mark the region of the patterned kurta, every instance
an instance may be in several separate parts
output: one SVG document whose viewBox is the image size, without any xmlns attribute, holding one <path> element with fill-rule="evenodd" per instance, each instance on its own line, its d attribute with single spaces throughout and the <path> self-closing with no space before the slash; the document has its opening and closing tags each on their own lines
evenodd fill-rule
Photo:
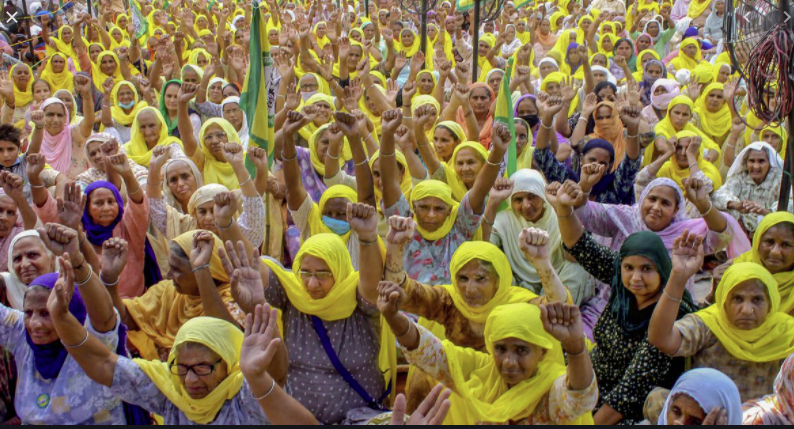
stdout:
<svg viewBox="0 0 794 429">
<path fill-rule="evenodd" d="M 778 200 L 782 175 L 777 174 L 774 178 L 768 178 L 758 186 L 745 170 L 744 171 L 739 174 L 728 177 L 727 182 L 713 194 L 712 200 L 716 209 L 727 212 L 737 219 L 747 233 L 752 236 L 758 225 L 760 216 L 753 213 L 744 214 L 734 210 L 728 210 L 726 205 L 730 202 L 738 202 L 749 201 L 758 203 L 761 207 L 770 209 Z M 773 174 L 772 169 L 768 174 Z"/>
</svg>

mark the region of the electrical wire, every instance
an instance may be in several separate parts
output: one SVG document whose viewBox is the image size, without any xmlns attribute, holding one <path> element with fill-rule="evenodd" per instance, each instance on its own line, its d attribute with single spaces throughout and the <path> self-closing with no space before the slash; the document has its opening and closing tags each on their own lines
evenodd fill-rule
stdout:
<svg viewBox="0 0 794 429">
<path fill-rule="evenodd" d="M 794 34 L 783 24 L 777 26 L 763 37 L 753 49 L 744 68 L 744 76 L 746 77 L 748 94 L 747 102 L 759 119 L 769 123 L 781 123 L 794 107 L 794 89 L 792 82 L 794 43 Z"/>
</svg>

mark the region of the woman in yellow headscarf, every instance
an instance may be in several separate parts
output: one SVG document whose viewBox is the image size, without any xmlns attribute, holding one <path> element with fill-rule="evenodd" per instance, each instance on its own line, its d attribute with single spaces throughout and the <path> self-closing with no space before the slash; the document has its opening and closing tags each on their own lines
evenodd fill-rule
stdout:
<svg viewBox="0 0 794 429">
<path fill-rule="evenodd" d="M 118 57 L 113 51 L 103 51 L 98 56 L 96 62 L 92 62 L 92 68 L 91 72 L 94 85 L 98 88 L 102 88 L 105 81 L 109 78 L 113 78 L 116 83 L 124 79 L 121 70 L 121 65 Z"/>
<path fill-rule="evenodd" d="M 329 124 L 332 120 L 332 115 L 336 110 L 335 101 L 332 96 L 321 93 L 317 93 L 307 100 L 304 105 L 303 110 L 310 106 L 315 106 L 316 113 L 313 121 L 300 129 L 299 130 L 299 134 L 302 139 L 309 142 L 314 134 L 322 127 Z"/>
<path fill-rule="evenodd" d="M 777 152 L 785 160 L 788 141 L 788 134 L 782 125 L 777 126 L 765 126 L 759 133 L 759 140 L 770 144 Z M 748 130 L 748 133 L 752 134 L 752 130 Z"/>
<path fill-rule="evenodd" d="M 587 36 L 590 26 L 594 24 L 594 19 L 591 15 L 586 15 L 581 17 L 577 23 L 576 30 L 576 42 L 581 45 L 587 43 Z"/>
<path fill-rule="evenodd" d="M 224 144 L 231 143 L 242 145 L 239 136 L 233 125 L 223 118 L 213 118 L 203 123 L 199 133 L 199 138 L 201 150 L 188 154 L 202 172 L 205 183 L 212 184 L 222 184 L 230 190 L 240 189 L 240 178 L 231 162 L 227 162 L 225 155 Z M 248 154 L 243 153 L 239 156 L 243 163 Z M 186 138 L 186 140 L 192 140 L 192 131 Z M 190 151 L 186 146 L 186 152 Z M 187 142 L 188 147 L 192 146 Z"/>
<path fill-rule="evenodd" d="M 212 57 L 204 48 L 193 49 L 189 57 L 188 63 L 192 65 L 197 66 L 202 69 L 206 67 L 212 59 Z"/>
<path fill-rule="evenodd" d="M 677 57 L 670 61 L 669 65 L 677 71 L 684 70 L 694 71 L 695 69 L 702 60 L 702 56 L 701 52 L 700 43 L 696 38 L 686 38 L 680 45 L 679 53 Z"/>
<path fill-rule="evenodd" d="M 647 49 L 639 53 L 637 59 L 635 71 L 633 74 L 634 80 L 638 83 L 643 82 L 644 78 L 644 67 L 647 62 L 651 60 L 661 61 L 661 57 L 655 50 L 651 49 Z"/>
<path fill-rule="evenodd" d="M 133 121 L 132 125 L 130 141 L 124 145 L 125 152 L 129 158 L 141 166 L 148 167 L 155 147 L 162 146 L 170 146 L 173 154 L 174 150 L 182 151 L 182 141 L 175 137 L 169 137 L 167 127 L 163 118 L 158 109 L 150 106 L 140 110 Z M 144 133 L 141 129 L 141 125 L 153 123 L 160 129 L 156 134 Z"/>
<path fill-rule="evenodd" d="M 781 248 L 791 245 L 794 237 L 794 215 L 786 212 L 777 212 L 765 216 L 756 230 L 753 239 L 753 249 L 735 259 L 734 263 L 752 262 L 760 265 L 767 269 L 773 276 L 777 283 L 780 296 L 780 312 L 794 316 L 794 261 L 790 252 L 781 252 Z"/>
<path fill-rule="evenodd" d="M 689 178 L 699 170 L 705 174 L 712 182 L 713 186 L 711 192 L 718 190 L 722 185 L 722 177 L 717 168 L 712 163 L 708 162 L 703 159 L 703 150 L 698 149 L 696 162 L 691 162 L 688 148 L 694 138 L 699 136 L 699 134 L 687 130 L 676 133 L 676 152 L 673 157 L 664 164 L 657 174 L 658 178 L 666 177 L 674 180 L 682 191 L 687 192 L 683 180 Z M 686 152 L 682 154 L 680 149 Z"/>
<path fill-rule="evenodd" d="M 713 2 L 710 0 L 692 0 L 689 5 L 687 17 L 692 19 L 696 19 L 700 17 L 709 10 Z"/>
<path fill-rule="evenodd" d="M 409 28 L 405 28 L 400 33 L 399 39 L 394 44 L 395 51 L 399 54 L 404 54 L 409 59 L 413 57 L 421 48 L 421 44 L 415 32 Z"/>
<path fill-rule="evenodd" d="M 110 95 L 110 117 L 111 121 L 107 121 L 107 112 L 103 108 L 103 125 L 106 127 L 114 127 L 118 132 L 122 139 L 128 141 L 131 137 L 132 124 L 142 109 L 149 105 L 144 101 L 140 101 L 137 91 L 133 83 L 123 80 L 115 84 Z"/>
<path fill-rule="evenodd" d="M 57 32 L 57 36 L 50 35 L 48 31 L 43 34 L 44 41 L 48 43 L 46 47 L 46 54 L 50 57 L 56 53 L 60 53 L 64 55 L 68 58 L 72 58 L 76 63 L 78 56 L 76 51 L 74 48 L 74 36 L 80 37 L 82 36 L 76 34 L 72 26 L 61 26 Z M 88 41 L 83 37 L 83 44 L 87 47 Z"/>
<path fill-rule="evenodd" d="M 358 230 L 359 239 L 366 250 L 359 253 L 359 272 L 354 270 L 347 247 L 341 238 L 335 234 L 316 234 L 303 243 L 294 261 L 292 271 L 287 270 L 274 260 L 263 257 L 260 272 L 264 281 L 266 301 L 283 312 L 284 341 L 290 345 L 290 366 L 288 374 L 294 397 L 308 408 L 319 421 L 329 424 L 339 423 L 344 420 L 348 411 L 356 407 L 376 406 L 387 398 L 389 385 L 393 390 L 396 379 L 396 354 L 394 339 L 385 323 L 381 321 L 375 304 L 378 298 L 377 285 L 382 276 L 383 260 L 376 244 L 377 233 L 374 229 Z M 345 356 L 345 367 L 361 386 L 361 392 L 356 392 L 328 362 L 338 355 Z M 364 205 L 355 205 L 353 209 L 360 215 Z M 344 338 L 342 344 L 327 338 Z M 305 385 L 299 380 L 314 380 Z M 356 356 L 355 363 L 349 360 L 349 356 Z"/>
<path fill-rule="evenodd" d="M 49 59 L 40 75 L 40 79 L 49 83 L 52 94 L 59 90 L 64 89 L 70 92 L 74 92 L 74 74 L 67 68 L 67 58 L 63 53 L 55 52 Z"/>
<path fill-rule="evenodd" d="M 698 115 L 698 128 L 719 144 L 724 142 L 730 132 L 732 123 L 732 117 L 730 109 L 727 103 L 723 96 L 724 85 L 720 83 L 712 83 L 704 88 L 700 96 L 695 103 L 695 111 Z"/>
<path fill-rule="evenodd" d="M 655 311 L 649 332 L 649 341 L 662 352 L 676 357 L 691 357 L 692 367 L 709 367 L 721 371 L 736 383 L 743 402 L 763 396 L 773 390 L 774 380 L 784 360 L 794 352 L 794 318 L 780 310 L 781 298 L 776 279 L 762 265 L 751 262 L 735 262 L 724 274 L 715 292 L 715 303 L 706 309 L 687 316 L 675 323 L 670 316 L 679 309 L 674 301 L 680 297 L 685 288 L 685 277 L 697 274 L 691 270 L 682 270 L 682 277 L 672 276 L 664 293 L 672 298 L 661 300 Z M 680 246 L 693 250 L 688 262 L 703 262 L 703 253 L 698 256 L 695 236 L 681 241 Z"/>
<path fill-rule="evenodd" d="M 549 20 L 551 33 L 555 34 L 562 28 L 562 24 L 560 22 L 560 18 L 564 18 L 568 15 L 562 11 L 559 10 L 552 14 Z"/>
<path fill-rule="evenodd" d="M 130 47 L 130 41 L 129 41 L 125 31 L 115 25 L 111 25 L 109 32 L 111 43 L 111 50 L 114 50 L 120 47 Z"/>
<path fill-rule="evenodd" d="M 657 135 L 657 140 L 646 148 L 643 161 L 643 166 L 647 166 L 654 160 L 655 148 L 656 142 L 661 140 L 661 144 L 667 144 L 666 141 L 671 139 L 678 133 L 682 131 L 686 131 L 694 133 L 701 137 L 702 141 L 702 148 L 708 151 L 708 158 L 712 163 L 716 163 L 721 156 L 722 152 L 718 144 L 702 131 L 690 122 L 695 111 L 695 105 L 687 95 L 679 95 L 672 100 L 669 104 L 666 117 L 657 124 L 654 129 Z"/>
<path fill-rule="evenodd" d="M 417 126 L 416 132 L 424 133 L 426 141 L 432 141 L 435 125 L 442 112 L 440 103 L 436 98 L 431 95 L 419 95 L 414 97 L 411 103 L 411 116 L 415 117 L 419 109 L 424 106 L 432 106 L 435 110 L 435 116 L 425 124 L 424 129 L 420 130 L 418 128 L 418 121 L 414 121 Z M 420 142 L 416 143 L 420 145 Z"/>
<path fill-rule="evenodd" d="M 440 28 L 434 24 L 429 24 L 427 42 L 428 52 L 426 60 L 425 69 L 431 71 L 435 71 L 435 64 L 437 44 L 440 37 L 444 37 L 443 49 L 444 55 L 443 59 L 449 62 L 454 67 L 456 63 L 453 51 L 453 45 L 451 36 L 446 31 L 445 27 Z M 431 38 L 430 34 L 435 34 Z"/>
<path fill-rule="evenodd" d="M 407 360 L 452 390 L 451 405 L 445 423 L 454 425 L 495 424 L 594 424 L 591 412 L 598 400 L 598 390 L 581 326 L 581 317 L 574 306 L 559 304 L 545 306 L 543 311 L 536 306 L 524 303 L 503 305 L 493 310 L 487 318 L 484 334 L 487 353 L 474 351 L 437 338 L 427 330 L 416 325 L 397 311 L 399 291 L 382 288 L 380 310 L 394 332 L 408 332 L 398 338 Z M 549 311 L 572 312 L 572 317 L 550 318 Z M 563 355 L 563 346 L 568 354 L 569 362 L 567 369 Z M 526 359 L 525 354 L 536 356 L 540 359 Z M 509 371 L 505 366 L 507 361 L 512 363 Z M 578 392 L 573 396 L 568 390 Z"/>
<path fill-rule="evenodd" d="M 330 43 L 330 39 L 327 37 L 328 27 L 328 23 L 325 21 L 321 21 L 316 24 L 311 32 L 314 34 L 316 42 L 320 50 L 323 50 L 326 45 Z"/>
<path fill-rule="evenodd" d="M 17 111 L 27 111 L 27 108 L 34 102 L 33 89 L 33 78 L 31 68 L 23 63 L 18 63 L 11 68 L 8 73 L 8 77 L 13 81 L 14 97 L 13 103 L 9 100 L 5 100 L 7 105 L 15 105 Z"/>
<path fill-rule="evenodd" d="M 435 154 L 430 150 L 420 151 L 428 168 L 428 173 L 437 180 L 441 180 L 449 185 L 452 191 L 454 200 L 460 202 L 472 187 L 478 175 L 488 159 L 488 152 L 479 142 L 467 141 L 457 146 L 453 152 L 449 162 L 440 162 L 435 158 Z"/>
<path fill-rule="evenodd" d="M 482 35 L 479 39 L 480 46 L 479 46 L 477 62 L 478 61 L 479 78 L 477 82 L 485 83 L 488 73 L 495 68 L 495 57 L 489 57 L 490 52 L 496 44 L 496 39 L 494 35 L 489 33 Z"/>
</svg>

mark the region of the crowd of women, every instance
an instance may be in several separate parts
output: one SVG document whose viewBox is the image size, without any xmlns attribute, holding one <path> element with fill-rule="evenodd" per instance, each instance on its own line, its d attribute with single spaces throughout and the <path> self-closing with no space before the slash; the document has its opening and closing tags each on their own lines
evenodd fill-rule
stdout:
<svg viewBox="0 0 794 429">
<path fill-rule="evenodd" d="M 790 126 L 755 116 L 737 70 L 724 39 L 725 0 L 600 0 L 508 1 L 497 18 L 475 29 L 473 3 L 442 1 L 427 14 L 427 40 L 421 40 L 422 17 L 408 13 L 399 1 L 103 0 L 89 7 L 82 1 L 29 3 L 23 27 L 34 39 L 3 33 L 4 68 L 0 73 L 0 261 L 7 265 L 0 277 L 0 421 L 9 424 L 694 424 L 794 424 L 794 213 L 777 209 Z M 251 137 L 242 92 L 251 63 L 262 53 L 268 66 L 264 83 L 276 135 L 267 148 Z M 513 100 L 511 122 L 497 117 L 498 93 Z M 262 21 L 271 55 L 250 50 Z M 763 2 L 745 0 L 743 18 L 769 13 Z M 778 85 L 768 82 L 766 97 L 774 101 Z"/>
</svg>

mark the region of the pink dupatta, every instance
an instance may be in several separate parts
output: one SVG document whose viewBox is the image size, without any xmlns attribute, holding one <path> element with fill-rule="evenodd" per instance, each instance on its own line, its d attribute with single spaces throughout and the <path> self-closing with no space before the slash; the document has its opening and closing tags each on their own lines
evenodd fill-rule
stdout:
<svg viewBox="0 0 794 429">
<path fill-rule="evenodd" d="M 57 103 L 61 105 L 65 112 L 65 125 L 62 131 L 58 134 L 53 136 L 45 128 L 41 148 L 41 153 L 45 155 L 46 161 L 52 168 L 63 174 L 68 174 L 71 165 L 72 153 L 72 128 L 70 124 L 70 117 L 68 109 L 60 99 L 52 97 L 43 102 L 40 109 L 43 111 L 49 106 Z"/>
</svg>

